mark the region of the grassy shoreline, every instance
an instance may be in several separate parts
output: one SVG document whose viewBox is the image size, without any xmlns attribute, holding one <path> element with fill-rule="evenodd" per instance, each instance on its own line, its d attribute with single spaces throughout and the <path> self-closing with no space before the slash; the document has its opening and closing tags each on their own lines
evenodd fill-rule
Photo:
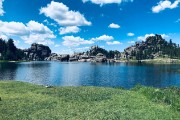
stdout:
<svg viewBox="0 0 180 120">
<path fill-rule="evenodd" d="M 164 58 L 157 58 L 155 59 L 149 59 L 141 60 L 141 63 L 150 64 L 180 64 L 180 59 L 176 59 Z M 140 61 L 136 60 L 128 60 L 130 61 L 124 60 L 116 60 L 116 62 L 120 62 L 118 63 L 122 62 L 131 63 L 137 63 Z"/>
<path fill-rule="evenodd" d="M 141 120 L 150 120 L 155 119 L 164 120 L 168 120 L 172 119 L 175 120 L 180 118 L 180 88 L 172 87 L 171 88 L 159 89 L 148 87 L 137 86 L 131 90 L 127 90 L 115 88 L 93 87 L 59 87 L 47 88 L 43 86 L 30 84 L 28 83 L 13 81 L 0 81 L 0 95 L 1 99 L 0 104 L 0 119 L 4 120 L 8 120 L 13 119 L 13 120 L 24 119 L 34 119 L 32 120 L 41 119 L 45 120 L 56 119 L 75 119 L 73 120 L 82 119 L 104 119 Z"/>
</svg>

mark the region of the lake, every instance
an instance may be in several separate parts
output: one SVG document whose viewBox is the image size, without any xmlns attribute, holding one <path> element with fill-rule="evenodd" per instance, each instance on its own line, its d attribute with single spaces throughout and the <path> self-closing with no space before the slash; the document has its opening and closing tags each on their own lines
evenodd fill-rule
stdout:
<svg viewBox="0 0 180 120">
<path fill-rule="evenodd" d="M 177 72 L 178 69 L 180 69 L 180 65 L 174 65 L 176 64 L 168 65 L 163 65 L 143 64 L 121 63 L 114 63 L 108 64 L 81 62 L 64 62 L 42 61 L 40 62 L 23 62 L 13 63 L 9 62 L 5 63 L 4 62 L 0 63 L 0 80 L 15 80 L 33 83 L 34 84 L 46 85 L 61 86 L 95 86 L 118 87 L 123 87 L 128 89 L 133 87 L 137 84 L 141 84 L 146 86 L 161 87 L 176 86 L 180 86 L 180 73 Z"/>
</svg>

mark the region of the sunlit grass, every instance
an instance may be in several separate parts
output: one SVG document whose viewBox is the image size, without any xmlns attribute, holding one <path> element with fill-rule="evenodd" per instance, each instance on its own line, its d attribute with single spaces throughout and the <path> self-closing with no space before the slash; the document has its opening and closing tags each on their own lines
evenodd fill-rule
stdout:
<svg viewBox="0 0 180 120">
<path fill-rule="evenodd" d="M 1 99 L 0 104 L 0 120 L 15 120 L 30 119 L 34 120 L 38 119 L 40 120 L 44 120 L 75 119 L 73 120 L 82 119 L 105 119 L 138 120 L 172 120 L 178 120 L 180 117 L 179 106 L 180 108 L 180 88 L 176 88 L 158 89 L 146 87 L 137 87 L 131 90 L 126 90 L 113 88 L 93 87 L 59 87 L 47 88 L 43 86 L 33 85 L 28 83 L 5 81 L 7 82 L 1 81 L 0 84 L 0 95 Z"/>
</svg>

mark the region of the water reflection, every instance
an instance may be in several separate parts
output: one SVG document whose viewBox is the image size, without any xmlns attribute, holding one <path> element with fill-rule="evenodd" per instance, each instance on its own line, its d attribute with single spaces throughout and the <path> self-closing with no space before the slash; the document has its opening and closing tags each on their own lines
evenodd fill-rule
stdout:
<svg viewBox="0 0 180 120">
<path fill-rule="evenodd" d="M 142 84 L 148 86 L 160 87 L 173 86 L 180 86 L 180 75 L 177 71 L 180 67 L 180 65 L 151 65 L 139 64 L 119 63 L 107 64 L 93 63 L 65 62 L 64 63 L 58 62 L 48 62 L 33 62 L 11 63 L 0 63 L 0 80 L 16 80 L 29 82 L 37 84 L 49 85 L 64 86 L 108 86 L 115 87 L 120 86 L 126 88 L 130 88 L 137 84 Z"/>
<path fill-rule="evenodd" d="M 0 63 L 0 80 L 14 80 L 16 77 L 16 73 L 17 75 L 16 71 L 18 67 L 18 65 L 14 63 L 9 63 L 3 62 L 5 63 Z"/>
</svg>

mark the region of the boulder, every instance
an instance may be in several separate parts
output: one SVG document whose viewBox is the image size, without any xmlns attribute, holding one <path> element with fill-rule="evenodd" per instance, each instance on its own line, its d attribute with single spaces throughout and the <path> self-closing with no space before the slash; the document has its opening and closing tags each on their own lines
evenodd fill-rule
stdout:
<svg viewBox="0 0 180 120">
<path fill-rule="evenodd" d="M 107 60 L 106 56 L 101 53 L 98 53 L 95 58 L 95 62 L 107 62 Z"/>
<path fill-rule="evenodd" d="M 44 59 L 47 60 L 52 61 L 50 60 L 55 61 L 69 61 L 69 55 L 67 54 L 60 55 L 60 54 L 53 53 L 48 57 Z"/>
</svg>

